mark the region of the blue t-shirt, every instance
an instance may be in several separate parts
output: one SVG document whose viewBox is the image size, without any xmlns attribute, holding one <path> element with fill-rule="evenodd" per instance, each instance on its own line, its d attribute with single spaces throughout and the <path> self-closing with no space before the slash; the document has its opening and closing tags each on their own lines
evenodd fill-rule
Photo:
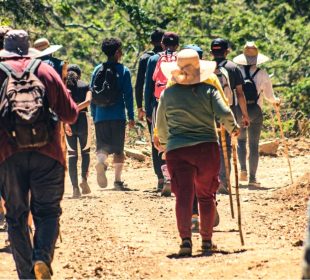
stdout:
<svg viewBox="0 0 310 280">
<path fill-rule="evenodd" d="M 129 120 L 134 120 L 134 113 L 133 94 L 130 71 L 127 67 L 120 63 L 116 63 L 116 70 L 119 75 L 118 82 L 118 86 L 122 94 L 121 97 L 116 104 L 108 107 L 103 107 L 97 106 L 91 102 L 91 114 L 95 123 L 102 121 L 111 120 L 126 120 L 125 107 L 127 111 L 127 116 Z M 92 74 L 90 86 L 93 87 L 94 78 L 101 65 L 100 63 L 98 66 L 96 66 Z"/>
</svg>

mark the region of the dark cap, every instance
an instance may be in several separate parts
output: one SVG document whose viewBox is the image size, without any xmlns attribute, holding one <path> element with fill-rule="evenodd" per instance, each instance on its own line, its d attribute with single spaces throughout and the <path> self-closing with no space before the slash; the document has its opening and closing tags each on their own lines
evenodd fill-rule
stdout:
<svg viewBox="0 0 310 280">
<path fill-rule="evenodd" d="M 213 40 L 211 44 L 211 52 L 216 54 L 223 53 L 229 48 L 229 44 L 227 40 L 220 38 L 216 38 L 218 39 Z"/>
<path fill-rule="evenodd" d="M 7 26 L 0 26 L 0 51 L 3 47 L 3 43 L 5 34 L 9 31 L 11 30 L 11 28 Z"/>
<path fill-rule="evenodd" d="M 160 43 L 162 40 L 163 34 L 164 36 L 164 31 L 160 29 L 156 29 L 156 30 L 152 32 L 151 37 L 151 42 L 154 43 Z"/>
<path fill-rule="evenodd" d="M 174 46 L 179 45 L 179 37 L 176 33 L 172 32 L 165 32 L 162 38 L 162 43 L 166 46 Z"/>
<path fill-rule="evenodd" d="M 80 78 L 81 74 L 81 68 L 76 64 L 70 64 L 67 69 L 68 73 L 70 71 L 75 72 Z"/>
</svg>

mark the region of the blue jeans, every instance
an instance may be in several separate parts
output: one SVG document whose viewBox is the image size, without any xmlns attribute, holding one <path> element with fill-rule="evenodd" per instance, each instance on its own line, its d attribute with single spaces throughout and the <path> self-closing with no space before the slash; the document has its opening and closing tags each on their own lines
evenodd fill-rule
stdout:
<svg viewBox="0 0 310 280">
<path fill-rule="evenodd" d="M 33 264 L 37 261 L 43 261 L 51 268 L 55 245 L 59 232 L 59 218 L 62 212 L 60 205 L 64 190 L 64 168 L 58 161 L 36 152 L 27 151 L 17 153 L 11 156 L 0 165 L 0 178 L 1 194 L 5 201 L 6 213 L 6 217 L 8 225 L 8 232 L 13 256 L 15 261 L 18 277 L 21 279 L 34 279 Z M 34 249 L 31 245 L 28 224 L 28 217 L 30 209 L 32 213 L 35 227 L 34 242 Z M 29 201 L 29 191 L 31 195 L 30 204 Z"/>
<path fill-rule="evenodd" d="M 252 181 L 256 180 L 256 174 L 258 166 L 259 156 L 259 140 L 261 132 L 263 121 L 263 116 L 261 108 L 255 104 L 253 105 L 248 105 L 248 108 L 247 108 L 250 120 L 250 126 L 247 128 L 241 128 L 239 137 L 238 138 L 238 156 L 240 164 L 241 171 L 247 171 L 246 161 L 247 153 L 247 137 L 249 140 L 249 176 L 250 174 L 249 180 Z M 241 119 L 241 111 L 238 107 L 237 114 L 237 118 L 239 122 Z"/>
</svg>

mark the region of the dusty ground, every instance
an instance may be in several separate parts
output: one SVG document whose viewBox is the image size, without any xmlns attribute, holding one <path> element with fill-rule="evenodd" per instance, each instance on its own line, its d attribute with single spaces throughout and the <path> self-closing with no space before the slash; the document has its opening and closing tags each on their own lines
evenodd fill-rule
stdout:
<svg viewBox="0 0 310 280">
<path fill-rule="evenodd" d="M 309 167 L 310 161 L 309 142 L 303 142 L 302 153 L 295 146 L 291 160 L 295 184 L 291 187 L 286 158 L 281 156 L 277 157 L 261 157 L 258 174 L 263 186 L 258 189 L 249 188 L 243 181 L 240 189 L 243 227 L 245 246 L 241 246 L 236 219 L 231 220 L 228 197 L 224 195 L 218 195 L 219 203 L 218 207 L 221 219 L 220 224 L 214 231 L 214 242 L 219 246 L 218 251 L 211 256 L 202 256 L 199 251 L 200 245 L 199 234 L 195 233 L 193 237 L 194 250 L 192 258 L 176 259 L 173 255 L 178 251 L 179 241 L 176 227 L 174 210 L 175 198 L 163 198 L 151 191 L 155 184 L 155 179 L 149 161 L 144 165 L 128 159 L 124 177 L 131 191 L 121 192 L 97 188 L 94 168 L 91 169 L 89 182 L 92 189 L 92 194 L 77 200 L 70 199 L 71 191 L 69 182 L 67 178 L 65 197 L 62 204 L 64 212 L 61 222 L 62 243 L 58 241 L 53 266 L 55 272 L 54 279 L 300 279 L 301 271 L 302 243 L 306 221 L 306 203 L 309 185 Z M 0 279 L 16 279 L 16 274 L 12 257 L 9 253 L 5 253 L 4 243 L 5 233 L 0 233 Z M 109 181 L 113 182 L 111 168 L 108 172 Z"/>
</svg>

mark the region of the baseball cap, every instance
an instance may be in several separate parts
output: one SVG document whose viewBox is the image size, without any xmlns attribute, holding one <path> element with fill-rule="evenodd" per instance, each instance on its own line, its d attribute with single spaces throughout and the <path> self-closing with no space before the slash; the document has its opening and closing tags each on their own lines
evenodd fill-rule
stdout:
<svg viewBox="0 0 310 280">
<path fill-rule="evenodd" d="M 211 52 L 214 53 L 223 53 L 229 48 L 229 44 L 227 40 L 220 38 L 218 38 L 214 40 L 211 43 Z"/>
<path fill-rule="evenodd" d="M 176 33 L 172 32 L 165 32 L 162 38 L 162 43 L 166 46 L 174 46 L 179 45 L 179 37 Z"/>
<path fill-rule="evenodd" d="M 202 59 L 203 53 L 203 51 L 198 45 L 194 44 L 191 44 L 184 46 L 183 50 L 184 49 L 191 49 L 195 50 L 198 54 L 200 59 Z"/>
</svg>

